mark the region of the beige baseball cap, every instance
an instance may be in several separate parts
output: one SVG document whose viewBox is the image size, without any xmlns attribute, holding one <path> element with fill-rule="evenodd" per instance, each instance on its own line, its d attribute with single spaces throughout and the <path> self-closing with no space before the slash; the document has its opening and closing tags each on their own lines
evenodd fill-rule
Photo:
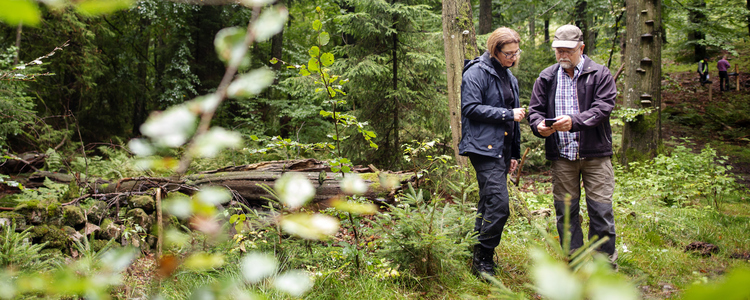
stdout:
<svg viewBox="0 0 750 300">
<path fill-rule="evenodd" d="M 568 24 L 560 27 L 555 32 L 553 41 L 551 47 L 554 48 L 562 47 L 563 48 L 574 48 L 578 46 L 579 42 L 583 42 L 583 35 L 581 30 L 577 26 Z"/>
</svg>

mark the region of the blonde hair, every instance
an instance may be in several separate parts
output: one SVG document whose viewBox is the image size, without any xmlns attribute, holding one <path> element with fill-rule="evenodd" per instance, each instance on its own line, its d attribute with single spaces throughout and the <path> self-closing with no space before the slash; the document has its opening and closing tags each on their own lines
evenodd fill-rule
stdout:
<svg viewBox="0 0 750 300">
<path fill-rule="evenodd" d="M 499 60 L 499 58 L 496 54 L 504 45 L 514 43 L 520 43 L 520 35 L 514 30 L 507 27 L 499 27 L 490 34 L 487 41 L 487 50 L 492 57 Z"/>
</svg>

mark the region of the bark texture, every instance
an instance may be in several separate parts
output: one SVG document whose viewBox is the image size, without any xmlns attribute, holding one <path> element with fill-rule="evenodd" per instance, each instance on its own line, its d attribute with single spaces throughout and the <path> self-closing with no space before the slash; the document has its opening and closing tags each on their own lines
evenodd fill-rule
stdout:
<svg viewBox="0 0 750 300">
<path fill-rule="evenodd" d="M 472 8 L 470 0 L 444 0 L 442 3 L 443 35 L 447 73 L 447 82 L 449 114 L 452 137 L 452 145 L 458 166 L 467 167 L 467 159 L 458 154 L 458 146 L 461 136 L 461 112 L 460 108 L 461 100 L 460 96 L 462 76 L 462 72 L 464 64 L 464 59 L 472 59 L 480 54 L 476 42 L 476 35 L 473 24 Z"/>
<path fill-rule="evenodd" d="M 627 13 L 627 27 L 624 65 L 626 77 L 624 96 L 624 105 L 629 108 L 649 108 L 653 110 L 648 114 L 639 115 L 633 122 L 625 122 L 623 133 L 620 159 L 624 166 L 630 162 L 653 157 L 661 140 L 661 99 L 660 95 L 661 87 L 661 36 L 661 0 L 626 0 Z"/>
</svg>

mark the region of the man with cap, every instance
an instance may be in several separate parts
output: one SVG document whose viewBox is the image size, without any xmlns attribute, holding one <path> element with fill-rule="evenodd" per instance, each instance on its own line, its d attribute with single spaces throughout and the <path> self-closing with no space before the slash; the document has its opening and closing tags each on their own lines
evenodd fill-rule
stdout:
<svg viewBox="0 0 750 300">
<path fill-rule="evenodd" d="M 552 45 L 558 62 L 542 71 L 534 84 L 529 109 L 529 122 L 534 135 L 545 139 L 546 158 L 552 162 L 553 197 L 557 220 L 557 230 L 563 243 L 564 230 L 565 199 L 570 198 L 570 253 L 584 245 L 580 219 L 581 180 L 585 189 L 586 205 L 590 221 L 588 237 L 608 238 L 597 250 L 608 255 L 614 265 L 617 255 L 615 244 L 616 233 L 612 205 L 614 185 L 614 175 L 611 160 L 613 154 L 611 129 L 609 119 L 615 104 L 616 86 L 609 69 L 593 61 L 583 53 L 584 46 L 582 30 L 573 25 L 564 25 L 556 30 Z"/>
</svg>

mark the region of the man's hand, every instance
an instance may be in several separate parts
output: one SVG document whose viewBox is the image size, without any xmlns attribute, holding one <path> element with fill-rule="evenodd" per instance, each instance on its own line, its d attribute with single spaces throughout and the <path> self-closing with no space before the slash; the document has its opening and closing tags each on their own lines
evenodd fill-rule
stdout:
<svg viewBox="0 0 750 300">
<path fill-rule="evenodd" d="M 544 122 L 544 120 L 537 125 L 537 129 L 540 135 L 544 136 L 542 137 L 547 137 L 554 133 L 555 131 L 556 130 L 552 127 L 547 127 Z"/>
<path fill-rule="evenodd" d="M 513 173 L 516 169 L 518 165 L 518 161 L 515 159 L 511 159 L 510 166 L 508 173 L 509 174 L 513 174 Z"/>
<path fill-rule="evenodd" d="M 514 117 L 514 121 L 519 122 L 523 119 L 525 118 L 525 108 L 515 108 L 513 109 Z"/>
<path fill-rule="evenodd" d="M 558 117 L 557 121 L 552 125 L 552 129 L 553 128 L 557 131 L 565 132 L 569 131 L 572 127 L 572 120 L 570 116 L 566 115 L 563 116 L 559 117 Z"/>
</svg>

